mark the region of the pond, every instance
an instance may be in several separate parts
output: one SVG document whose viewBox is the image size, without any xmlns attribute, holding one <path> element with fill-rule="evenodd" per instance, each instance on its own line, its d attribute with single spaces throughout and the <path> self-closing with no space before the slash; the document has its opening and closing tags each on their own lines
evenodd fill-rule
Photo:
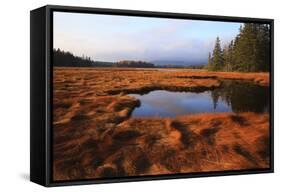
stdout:
<svg viewBox="0 0 281 192">
<path fill-rule="evenodd" d="M 227 112 L 250 112 L 265 113 L 269 112 L 269 106 L 270 92 L 269 87 L 256 85 L 256 84 L 240 81 L 228 80 L 223 82 L 221 87 L 213 90 L 198 93 L 190 92 L 174 92 L 163 90 L 158 90 L 152 91 L 146 94 L 128 94 L 139 99 L 142 104 L 138 107 L 132 112 L 132 117 L 175 117 L 180 115 L 202 113 Z"/>
</svg>

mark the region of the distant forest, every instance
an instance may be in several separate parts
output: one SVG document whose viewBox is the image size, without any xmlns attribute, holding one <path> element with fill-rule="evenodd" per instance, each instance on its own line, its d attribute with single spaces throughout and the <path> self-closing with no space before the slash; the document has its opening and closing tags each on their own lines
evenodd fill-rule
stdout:
<svg viewBox="0 0 281 192">
<path fill-rule="evenodd" d="M 94 61 L 89 57 L 84 55 L 81 57 L 73 55 L 71 52 L 65 51 L 58 48 L 53 50 L 53 60 L 54 66 L 69 67 L 124 67 L 131 68 L 129 67 L 138 68 L 178 68 L 199 69 L 203 69 L 205 65 L 204 64 L 200 65 L 190 65 L 186 66 L 170 64 L 156 65 L 150 62 L 143 61 L 125 60 L 120 61 L 116 62 Z"/>
<path fill-rule="evenodd" d="M 53 50 L 53 65 L 55 66 L 74 67 L 95 67 L 93 66 L 100 67 L 111 67 L 114 63 L 109 62 L 95 61 L 91 60 L 91 58 L 87 56 L 81 56 L 83 57 L 75 56 L 71 53 L 67 51 L 64 51 L 58 48 Z"/>
<path fill-rule="evenodd" d="M 268 24 L 262 24 L 246 23 L 240 27 L 239 34 L 229 44 L 224 46 L 223 49 L 221 48 L 220 41 L 219 37 L 216 38 L 215 46 L 212 53 L 209 53 L 208 64 L 206 68 L 211 71 L 231 71 L 248 72 L 252 72 L 269 71 L 270 61 L 270 29 Z"/>
<path fill-rule="evenodd" d="M 126 60 L 115 62 L 94 61 L 89 57 L 87 56 L 77 57 L 79 56 L 74 56 L 72 53 L 68 52 L 58 49 L 54 49 L 53 52 L 53 62 L 54 66 L 73 67 L 125 67 L 144 68 L 153 68 L 154 64 L 148 62 L 142 61 L 134 61 Z"/>
</svg>

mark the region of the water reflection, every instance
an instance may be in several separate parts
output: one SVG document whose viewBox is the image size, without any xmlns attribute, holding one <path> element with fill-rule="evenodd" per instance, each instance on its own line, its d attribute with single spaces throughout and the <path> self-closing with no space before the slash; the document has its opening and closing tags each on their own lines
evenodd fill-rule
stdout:
<svg viewBox="0 0 281 192">
<path fill-rule="evenodd" d="M 173 92 L 161 90 L 152 91 L 147 94 L 142 95 L 136 94 L 129 94 L 137 98 L 141 101 L 141 106 L 135 109 L 132 114 L 133 117 L 174 117 L 179 115 L 188 114 L 202 113 L 206 112 L 210 113 L 215 112 L 244 112 L 248 111 L 261 113 L 265 112 L 269 112 L 269 87 L 265 87 L 246 82 L 236 81 L 224 81 L 222 87 L 211 91 L 206 91 L 201 93 L 183 92 Z"/>
</svg>

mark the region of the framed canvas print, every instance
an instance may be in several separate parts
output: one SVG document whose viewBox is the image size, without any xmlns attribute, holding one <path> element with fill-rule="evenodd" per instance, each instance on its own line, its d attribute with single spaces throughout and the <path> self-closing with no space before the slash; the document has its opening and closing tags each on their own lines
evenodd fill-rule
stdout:
<svg viewBox="0 0 281 192">
<path fill-rule="evenodd" d="M 91 8 L 57 6 L 49 5 L 31 11 L 31 114 L 30 175 L 31 181 L 46 186 L 149 180 L 273 172 L 273 20 L 267 19 L 217 16 Z"/>
</svg>

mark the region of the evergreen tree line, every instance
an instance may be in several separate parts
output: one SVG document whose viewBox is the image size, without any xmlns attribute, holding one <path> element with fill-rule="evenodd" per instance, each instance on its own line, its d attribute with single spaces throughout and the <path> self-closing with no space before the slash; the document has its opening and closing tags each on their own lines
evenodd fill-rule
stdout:
<svg viewBox="0 0 281 192">
<path fill-rule="evenodd" d="M 270 63 L 270 29 L 268 24 L 262 24 L 246 23 L 242 26 L 240 26 L 239 33 L 229 44 L 226 44 L 222 49 L 220 39 L 218 36 L 216 39 L 215 45 L 212 53 L 209 53 L 207 69 L 213 71 L 231 71 L 248 72 L 252 72 L 269 71 Z"/>
<path fill-rule="evenodd" d="M 72 53 L 63 51 L 59 49 L 54 49 L 53 52 L 53 65 L 56 66 L 61 66 L 72 67 L 79 66 L 84 67 L 88 67 L 93 65 L 93 62 L 90 57 L 84 56 L 82 57 L 74 56 Z"/>
<path fill-rule="evenodd" d="M 68 52 L 58 49 L 54 49 L 53 52 L 53 64 L 54 66 L 73 67 L 125 67 L 144 68 L 153 68 L 154 64 L 148 62 L 142 61 L 133 61 L 127 60 L 115 62 L 94 61 L 89 57 L 85 56 L 80 57 L 78 56 L 74 56 L 72 53 Z"/>
</svg>

